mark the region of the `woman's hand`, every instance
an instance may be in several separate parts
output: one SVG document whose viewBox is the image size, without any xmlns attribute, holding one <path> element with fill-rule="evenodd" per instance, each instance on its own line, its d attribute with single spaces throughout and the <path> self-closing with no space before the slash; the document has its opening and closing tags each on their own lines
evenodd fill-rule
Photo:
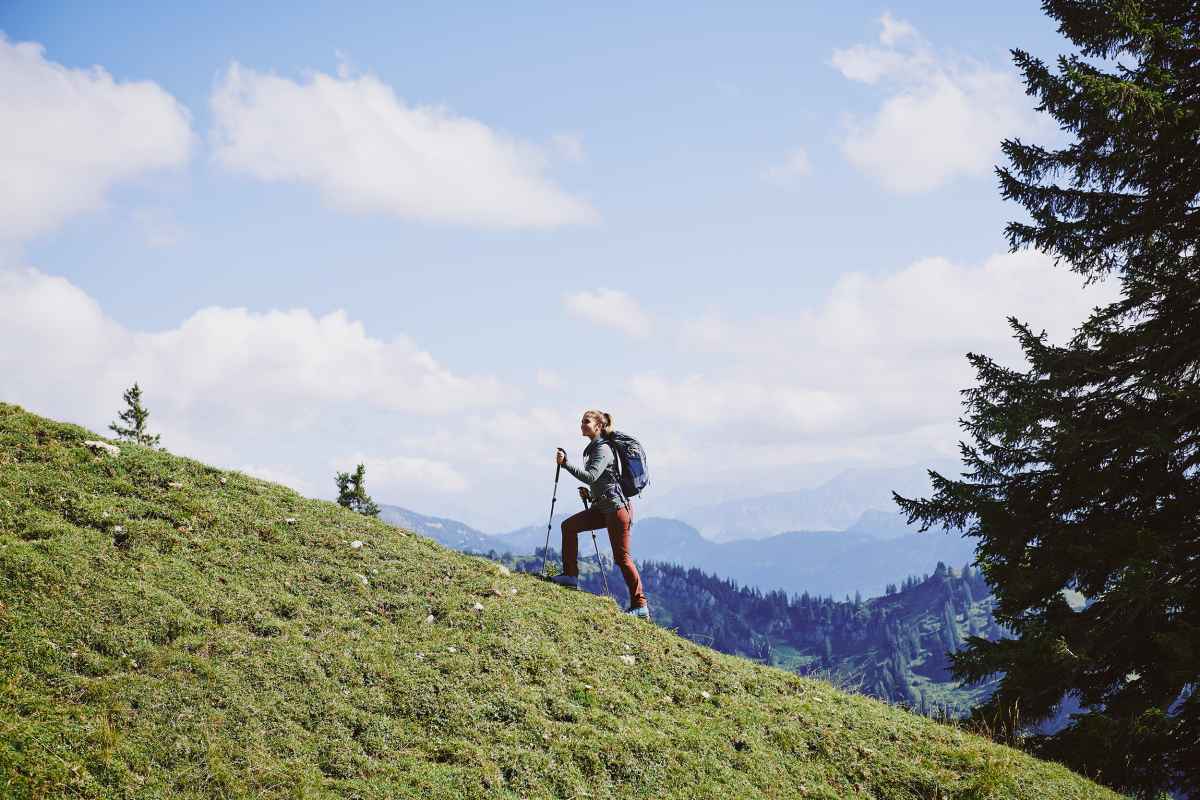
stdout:
<svg viewBox="0 0 1200 800">
<path fill-rule="evenodd" d="M 560 448 L 556 450 L 556 463 L 561 466 L 566 463 L 567 459 L 566 452 Z"/>
</svg>

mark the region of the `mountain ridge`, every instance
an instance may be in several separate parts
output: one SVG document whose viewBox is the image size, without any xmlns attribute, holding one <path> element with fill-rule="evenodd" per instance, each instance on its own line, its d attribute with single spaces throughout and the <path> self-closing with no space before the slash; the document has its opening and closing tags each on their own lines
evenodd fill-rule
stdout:
<svg viewBox="0 0 1200 800">
<path fill-rule="evenodd" d="M 763 538 L 785 531 L 800 530 L 843 530 L 853 525 L 868 510 L 894 509 L 890 494 L 894 489 L 904 496 L 919 496 L 929 492 L 928 465 L 906 465 L 901 467 L 857 468 L 846 469 L 819 485 L 809 488 L 736 498 L 711 504 L 699 504 L 677 511 L 672 516 L 693 525 L 706 537 L 719 542 Z"/>
<path fill-rule="evenodd" d="M 704 537 L 692 526 L 680 520 L 652 517 L 634 519 L 631 548 L 636 562 L 660 561 L 717 572 L 726 577 L 767 590 L 781 589 L 793 593 L 839 596 L 860 592 L 871 596 L 882 594 L 885 586 L 909 575 L 931 573 L 938 562 L 961 564 L 974 560 L 973 542 L 941 531 L 913 532 L 897 514 L 866 511 L 859 517 L 854 526 L 844 531 L 789 531 L 762 538 L 718 543 Z M 428 517 L 391 506 L 384 506 L 384 520 L 401 519 L 445 545 L 476 554 L 536 554 L 546 543 L 546 526 L 531 526 L 504 534 L 484 534 L 454 521 Z M 557 550 L 561 545 L 560 524 L 566 513 L 554 516 L 550 534 L 550 548 Z M 607 537 L 601 533 L 596 538 L 601 551 L 611 557 Z M 584 558 L 594 557 L 590 544 L 581 551 Z M 441 527 L 432 529 L 425 520 L 440 521 Z"/>
</svg>

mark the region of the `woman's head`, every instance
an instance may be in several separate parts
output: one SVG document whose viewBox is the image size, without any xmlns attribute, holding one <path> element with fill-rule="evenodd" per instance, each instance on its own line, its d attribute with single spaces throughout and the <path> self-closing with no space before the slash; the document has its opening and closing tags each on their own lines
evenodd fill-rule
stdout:
<svg viewBox="0 0 1200 800">
<path fill-rule="evenodd" d="M 597 410 L 589 410 L 584 412 L 581 422 L 581 434 L 588 438 L 609 434 L 613 429 L 613 422 L 610 414 Z"/>
</svg>

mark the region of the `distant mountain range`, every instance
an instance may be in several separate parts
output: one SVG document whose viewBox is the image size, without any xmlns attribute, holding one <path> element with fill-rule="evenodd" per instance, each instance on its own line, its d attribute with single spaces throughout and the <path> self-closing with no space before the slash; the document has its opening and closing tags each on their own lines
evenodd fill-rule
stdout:
<svg viewBox="0 0 1200 800">
<path fill-rule="evenodd" d="M 898 513 L 866 510 L 844 530 L 794 531 L 761 538 L 719 543 L 705 538 L 692 526 L 680 520 L 654 517 L 634 520 L 633 549 L 635 561 L 652 560 L 705 570 L 762 590 L 782 589 L 787 592 L 839 597 L 859 592 L 868 597 L 882 594 L 886 586 L 909 575 L 929 574 L 939 561 L 956 566 L 972 562 L 974 555 L 974 542 L 937 530 L 917 534 Z M 501 535 L 489 535 L 454 520 L 427 516 L 395 506 L 382 505 L 381 518 L 391 524 L 413 530 L 454 549 L 485 554 L 532 554 L 545 545 L 546 526 L 530 526 Z M 561 547 L 559 524 L 565 515 L 554 518 L 549 546 L 556 551 Z M 605 557 L 612 558 L 606 533 L 599 530 L 596 541 Z M 595 551 L 584 534 L 580 543 L 581 557 L 594 559 Z"/>
<path fill-rule="evenodd" d="M 414 531 L 433 539 L 443 545 L 452 549 L 465 552 L 484 552 L 497 547 L 497 537 L 486 534 L 456 520 L 446 518 L 427 516 L 395 505 L 379 504 L 381 510 L 380 519 L 396 527 Z"/>
<path fill-rule="evenodd" d="M 958 476 L 959 466 L 943 463 L 889 468 L 855 469 L 845 471 L 815 488 L 696 505 L 660 514 L 688 522 L 706 538 L 720 542 L 769 537 L 784 531 L 813 530 L 843 530 L 855 524 L 867 510 L 892 511 L 896 509 L 892 496 L 893 490 L 906 497 L 926 496 L 931 492 L 927 469 L 932 468 L 943 474 Z"/>
</svg>

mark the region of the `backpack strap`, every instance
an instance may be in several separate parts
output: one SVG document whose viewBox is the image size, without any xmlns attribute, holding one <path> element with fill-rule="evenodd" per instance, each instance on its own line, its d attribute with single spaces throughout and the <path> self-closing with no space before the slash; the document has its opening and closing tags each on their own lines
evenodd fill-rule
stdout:
<svg viewBox="0 0 1200 800">
<path fill-rule="evenodd" d="M 620 453 L 610 437 L 605 437 L 604 441 L 608 443 L 613 453 L 617 480 L 616 485 L 621 494 L 623 503 L 628 511 L 630 511 L 630 503 L 628 498 L 625 494 L 621 481 L 623 470 Z"/>
<path fill-rule="evenodd" d="M 615 466 L 615 470 L 617 474 L 618 484 L 619 482 L 623 471 L 622 468 L 620 454 L 612 440 L 606 437 L 604 441 L 609 445 L 613 453 Z"/>
<path fill-rule="evenodd" d="M 594 446 L 608 444 L 613 452 L 616 475 L 619 484 L 622 472 L 621 460 L 619 452 L 612 441 L 607 436 L 590 443 L 585 447 L 584 454 L 585 460 Z"/>
</svg>

